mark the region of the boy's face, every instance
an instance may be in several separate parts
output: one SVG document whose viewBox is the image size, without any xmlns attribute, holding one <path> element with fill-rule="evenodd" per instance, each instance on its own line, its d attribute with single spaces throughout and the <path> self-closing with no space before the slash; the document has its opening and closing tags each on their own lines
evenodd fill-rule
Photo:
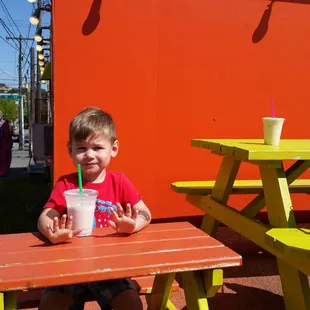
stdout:
<svg viewBox="0 0 310 310">
<path fill-rule="evenodd" d="M 78 142 L 72 141 L 72 144 L 68 143 L 68 147 L 69 153 L 75 165 L 80 164 L 83 176 L 87 177 L 91 182 L 97 179 L 105 168 L 109 165 L 111 157 L 115 157 L 118 152 L 118 143 L 117 139 L 112 145 L 111 140 L 106 138 L 104 134 L 100 134 L 91 139 L 82 142 Z"/>
</svg>

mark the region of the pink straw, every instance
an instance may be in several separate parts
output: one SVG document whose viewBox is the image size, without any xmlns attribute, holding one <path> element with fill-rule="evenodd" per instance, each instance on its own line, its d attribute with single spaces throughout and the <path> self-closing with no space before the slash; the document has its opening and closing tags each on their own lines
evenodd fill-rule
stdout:
<svg viewBox="0 0 310 310">
<path fill-rule="evenodd" d="M 271 102 L 271 106 L 272 118 L 276 117 L 275 116 L 274 104 L 274 100 L 272 98 Z"/>
</svg>

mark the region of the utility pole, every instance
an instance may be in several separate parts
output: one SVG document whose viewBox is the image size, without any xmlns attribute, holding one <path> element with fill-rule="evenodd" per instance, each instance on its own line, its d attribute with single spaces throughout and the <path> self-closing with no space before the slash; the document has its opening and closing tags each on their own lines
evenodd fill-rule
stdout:
<svg viewBox="0 0 310 310">
<path fill-rule="evenodd" d="M 30 53 L 31 56 L 30 61 L 30 89 L 31 115 L 29 115 L 29 152 L 31 156 L 29 157 L 32 157 L 33 149 L 33 134 L 32 129 L 33 131 L 32 125 L 34 124 L 35 120 L 35 97 L 36 93 L 35 82 L 35 54 L 34 49 L 32 46 Z"/>
<path fill-rule="evenodd" d="M 41 108 L 42 104 L 41 91 L 41 80 L 40 82 L 41 73 L 40 69 L 38 56 L 39 52 L 37 52 L 37 58 L 36 56 L 37 66 L 37 74 L 36 85 L 36 89 L 35 108 L 35 123 L 41 123 Z"/>
<path fill-rule="evenodd" d="M 28 79 L 26 74 L 24 77 L 26 85 L 26 103 L 28 118 L 28 136 L 29 146 L 28 153 L 30 158 L 31 153 L 30 142 L 30 138 L 31 132 L 29 124 L 30 124 L 30 116 L 31 110 L 29 96 L 29 92 Z"/>
<path fill-rule="evenodd" d="M 18 41 L 19 45 L 18 69 L 19 89 L 19 95 L 21 95 L 22 97 L 22 63 L 23 59 L 22 50 L 22 44 L 23 40 L 33 40 L 33 38 L 25 38 L 20 35 L 19 37 L 6 37 L 7 40 L 14 40 Z M 19 150 L 24 150 L 24 120 L 23 101 L 23 97 L 19 100 Z"/>
<path fill-rule="evenodd" d="M 37 66 L 37 71 L 36 90 L 35 109 L 35 123 L 41 123 L 41 108 L 42 104 L 41 93 L 41 83 L 40 79 L 41 75 L 38 56 L 39 52 L 37 52 L 37 58 L 36 56 Z M 37 8 L 40 9 L 41 9 L 42 5 L 42 0 L 38 0 L 37 4 L 38 2 Z M 39 29 L 40 29 L 42 25 L 41 18 L 39 18 L 39 22 L 37 26 L 38 28 Z"/>
</svg>

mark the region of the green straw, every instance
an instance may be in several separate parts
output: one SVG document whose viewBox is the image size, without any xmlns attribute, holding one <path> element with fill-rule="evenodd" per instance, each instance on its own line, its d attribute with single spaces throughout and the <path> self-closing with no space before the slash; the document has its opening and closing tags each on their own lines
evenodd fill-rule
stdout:
<svg viewBox="0 0 310 310">
<path fill-rule="evenodd" d="M 82 180 L 81 166 L 79 163 L 77 166 L 78 173 L 78 177 L 79 193 L 81 194 L 83 193 Z"/>
</svg>

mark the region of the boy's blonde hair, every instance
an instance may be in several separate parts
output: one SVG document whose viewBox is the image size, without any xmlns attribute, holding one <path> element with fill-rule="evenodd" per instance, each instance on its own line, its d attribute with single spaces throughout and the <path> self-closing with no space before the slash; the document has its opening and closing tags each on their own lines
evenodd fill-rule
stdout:
<svg viewBox="0 0 310 310">
<path fill-rule="evenodd" d="M 115 125 L 112 118 L 110 114 L 107 113 L 96 107 L 88 107 L 83 109 L 80 113 L 71 120 L 69 130 L 69 142 L 72 143 L 72 141 L 80 142 L 85 141 L 89 139 L 94 137 L 99 134 L 104 134 L 107 139 L 111 139 L 110 140 L 112 144 L 116 139 L 116 134 Z"/>
</svg>

